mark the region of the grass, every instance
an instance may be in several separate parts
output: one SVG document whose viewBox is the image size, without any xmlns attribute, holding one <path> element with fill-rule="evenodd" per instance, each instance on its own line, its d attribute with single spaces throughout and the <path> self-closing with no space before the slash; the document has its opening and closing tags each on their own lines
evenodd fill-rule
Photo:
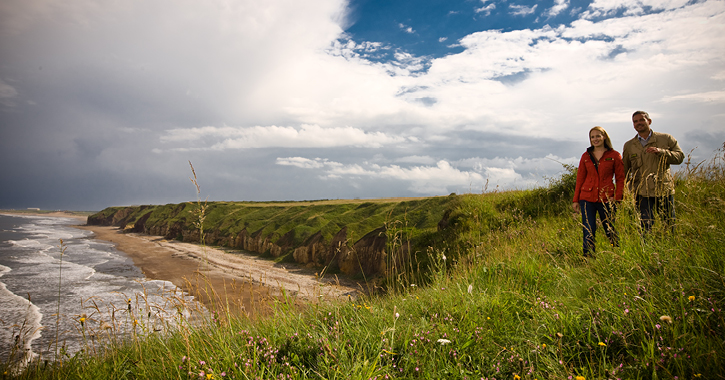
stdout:
<svg viewBox="0 0 725 380">
<path fill-rule="evenodd" d="M 598 234 L 596 259 L 584 259 L 581 254 L 581 227 L 578 217 L 570 212 L 571 172 L 553 181 L 548 187 L 527 191 L 458 196 L 446 230 L 445 245 L 420 253 L 431 265 L 420 283 L 406 283 L 385 294 L 372 294 L 342 302 L 317 302 L 299 310 L 291 299 L 276 299 L 271 317 L 253 321 L 243 317 L 211 318 L 160 334 L 149 333 L 137 338 L 112 341 L 107 349 L 92 356 L 84 351 L 60 365 L 30 367 L 16 378 L 219 379 L 441 379 L 716 379 L 725 377 L 725 314 L 722 309 L 725 295 L 725 150 L 721 150 L 708 162 L 686 164 L 677 179 L 676 205 L 678 216 L 675 232 L 670 232 L 660 222 L 644 237 L 639 234 L 639 218 L 629 194 L 617 214 L 616 227 L 620 234 L 620 247 L 611 247 L 602 233 Z M 388 244 L 405 244 L 405 225 L 398 223 Z"/>
</svg>

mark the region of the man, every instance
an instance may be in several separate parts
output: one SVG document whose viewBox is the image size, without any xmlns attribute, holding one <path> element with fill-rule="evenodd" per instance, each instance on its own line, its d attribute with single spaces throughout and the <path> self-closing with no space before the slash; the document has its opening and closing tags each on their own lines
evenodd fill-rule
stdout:
<svg viewBox="0 0 725 380">
<path fill-rule="evenodd" d="M 670 169 L 670 165 L 680 165 L 684 159 L 684 154 L 677 142 L 670 134 L 653 132 L 650 126 L 652 121 L 647 112 L 641 111 L 635 111 L 632 117 L 633 125 L 638 134 L 624 144 L 622 155 L 626 181 L 632 194 L 636 195 L 637 204 L 640 212 L 642 227 L 645 233 L 650 230 L 654 222 L 654 215 L 655 211 L 664 219 L 669 227 L 674 230 L 675 209 L 674 204 L 674 181 Z"/>
</svg>

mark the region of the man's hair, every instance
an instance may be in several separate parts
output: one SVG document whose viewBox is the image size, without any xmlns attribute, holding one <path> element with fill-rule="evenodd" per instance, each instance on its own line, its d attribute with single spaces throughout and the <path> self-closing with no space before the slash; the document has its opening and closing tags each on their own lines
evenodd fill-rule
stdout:
<svg viewBox="0 0 725 380">
<path fill-rule="evenodd" d="M 591 135 L 591 132 L 596 130 L 597 131 L 601 132 L 604 138 L 604 144 L 605 148 L 609 149 L 613 149 L 612 143 L 610 138 L 608 134 L 604 128 L 600 126 L 596 126 L 589 130 L 589 135 Z"/>
<path fill-rule="evenodd" d="M 651 119 L 648 113 L 644 111 L 638 110 L 633 113 L 632 116 L 633 117 L 639 114 L 644 116 L 646 119 L 651 121 Z"/>
</svg>

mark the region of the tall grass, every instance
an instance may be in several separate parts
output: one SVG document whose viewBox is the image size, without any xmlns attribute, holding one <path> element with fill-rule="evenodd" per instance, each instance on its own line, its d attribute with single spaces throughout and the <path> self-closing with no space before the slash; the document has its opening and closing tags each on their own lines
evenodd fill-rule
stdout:
<svg viewBox="0 0 725 380">
<path fill-rule="evenodd" d="M 620 247 L 612 247 L 602 233 L 597 241 L 595 258 L 582 258 L 580 217 L 568 211 L 571 198 L 567 194 L 568 173 L 545 188 L 530 191 L 463 195 L 451 221 L 447 251 L 431 251 L 427 285 L 399 282 L 397 290 L 383 295 L 369 295 L 343 302 L 315 303 L 300 311 L 285 297 L 274 302 L 271 317 L 252 321 L 246 318 L 210 319 L 198 325 L 187 324 L 166 335 L 150 334 L 134 342 L 120 341 L 98 355 L 77 356 L 63 366 L 46 371 L 28 371 L 19 378 L 87 378 L 386 379 L 716 379 L 725 377 L 725 315 L 722 309 L 725 302 L 725 155 L 725 145 L 711 161 L 687 165 L 677 180 L 677 220 L 674 232 L 659 222 L 644 239 L 639 231 L 639 215 L 630 197 L 621 204 L 615 225 L 620 234 Z"/>
</svg>

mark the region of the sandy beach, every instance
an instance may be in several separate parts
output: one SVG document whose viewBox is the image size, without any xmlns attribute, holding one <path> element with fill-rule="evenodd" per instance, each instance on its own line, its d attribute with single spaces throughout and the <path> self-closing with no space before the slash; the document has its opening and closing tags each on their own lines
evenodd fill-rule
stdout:
<svg viewBox="0 0 725 380">
<path fill-rule="evenodd" d="M 287 263 L 281 264 L 241 251 L 206 247 L 196 244 L 167 240 L 163 237 L 132 233 L 123 233 L 116 227 L 79 225 L 75 227 L 94 232 L 96 238 L 114 243 L 119 250 L 127 254 L 148 278 L 170 281 L 175 285 L 198 298 L 210 308 L 221 305 L 227 305 L 234 311 L 239 311 L 251 316 L 255 316 L 266 313 L 269 309 L 269 301 L 280 297 L 283 291 L 298 304 L 328 300 L 346 299 L 349 295 L 354 297 L 359 289 L 356 284 L 336 277 L 319 279 L 314 270 Z"/>
<path fill-rule="evenodd" d="M 116 227 L 85 225 L 86 217 L 60 212 L 37 214 L 41 216 L 66 217 L 78 219 L 77 228 L 92 231 L 95 239 L 111 242 L 121 251 L 128 255 L 147 278 L 168 281 L 194 296 L 211 309 L 216 309 L 220 306 L 228 306 L 231 311 L 245 314 L 251 317 L 263 315 L 269 311 L 269 301 L 280 298 L 284 291 L 297 305 L 315 302 L 345 299 L 356 296 L 362 288 L 358 283 L 332 275 L 319 279 L 316 270 L 289 263 L 277 263 L 240 250 L 214 248 L 136 233 L 123 233 Z M 21 215 L 31 215 L 24 211 Z"/>
</svg>

